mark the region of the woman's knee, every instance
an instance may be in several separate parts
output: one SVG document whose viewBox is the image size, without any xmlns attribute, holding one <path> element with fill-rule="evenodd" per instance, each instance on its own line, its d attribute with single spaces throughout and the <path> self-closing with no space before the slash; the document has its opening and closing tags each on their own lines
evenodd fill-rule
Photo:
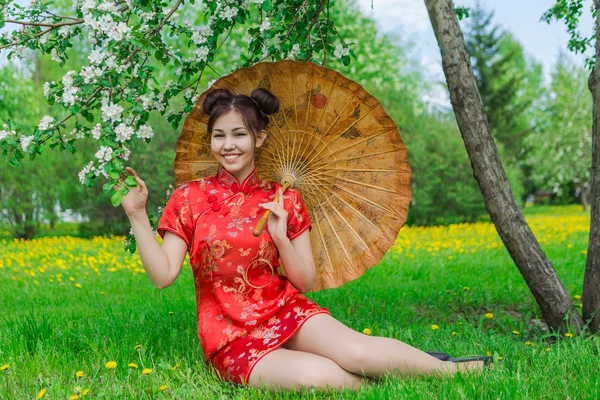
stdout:
<svg viewBox="0 0 600 400">
<path fill-rule="evenodd" d="M 369 345 L 363 340 L 358 341 L 350 341 L 341 346 L 344 347 L 335 360 L 341 367 L 348 371 L 358 374 L 362 374 L 362 367 L 367 366 L 371 361 L 374 355 L 369 350 Z"/>
</svg>

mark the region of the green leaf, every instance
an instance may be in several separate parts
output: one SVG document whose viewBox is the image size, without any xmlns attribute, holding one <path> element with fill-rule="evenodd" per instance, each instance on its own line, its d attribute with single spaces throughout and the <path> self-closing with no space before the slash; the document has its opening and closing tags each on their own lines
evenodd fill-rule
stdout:
<svg viewBox="0 0 600 400">
<path fill-rule="evenodd" d="M 271 0 L 265 0 L 262 4 L 262 9 L 268 12 L 271 11 L 273 7 L 272 2 Z"/>
<path fill-rule="evenodd" d="M 114 207 L 118 207 L 121 203 L 124 197 L 123 193 L 119 190 L 116 190 L 111 197 L 111 203 L 112 203 Z"/>
<path fill-rule="evenodd" d="M 120 173 L 118 171 L 112 170 L 107 172 L 110 178 L 114 180 L 118 180 L 120 176 Z"/>
<path fill-rule="evenodd" d="M 125 180 L 125 185 L 132 187 L 138 187 L 137 182 L 134 176 L 128 176 Z"/>
</svg>

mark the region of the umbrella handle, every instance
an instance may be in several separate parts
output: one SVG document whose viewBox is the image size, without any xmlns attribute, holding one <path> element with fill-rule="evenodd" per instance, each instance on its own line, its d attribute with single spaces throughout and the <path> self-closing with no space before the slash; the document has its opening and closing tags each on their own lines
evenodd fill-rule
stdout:
<svg viewBox="0 0 600 400">
<path fill-rule="evenodd" d="M 262 217 L 259 220 L 253 231 L 253 236 L 258 237 L 262 233 L 268 221 L 269 215 L 270 217 L 271 212 L 270 210 L 266 210 Z M 283 193 L 293 184 L 293 180 L 291 183 L 289 179 L 285 179 L 281 189 Z M 279 202 L 278 193 L 273 202 Z"/>
</svg>

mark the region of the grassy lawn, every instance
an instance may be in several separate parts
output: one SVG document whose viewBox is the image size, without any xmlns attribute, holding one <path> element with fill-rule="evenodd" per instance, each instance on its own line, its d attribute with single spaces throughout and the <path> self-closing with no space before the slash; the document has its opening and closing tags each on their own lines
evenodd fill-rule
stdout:
<svg viewBox="0 0 600 400">
<path fill-rule="evenodd" d="M 497 368 L 478 374 L 458 374 L 452 377 L 429 377 L 407 378 L 390 376 L 355 393 L 293 392 L 270 393 L 220 382 L 204 365 L 196 332 L 195 297 L 189 265 L 172 286 L 159 292 L 146 276 L 138 257 L 125 254 L 119 238 L 98 238 L 87 240 L 68 237 L 46 237 L 30 241 L 0 241 L 0 368 L 0 398 L 33 399 L 45 388 L 44 399 L 94 398 L 194 398 L 198 399 L 333 398 L 391 399 L 406 398 L 489 398 L 600 399 L 600 337 L 551 337 L 541 322 L 538 307 L 491 224 L 481 223 L 427 228 L 404 227 L 394 246 L 379 264 L 357 280 L 338 288 L 308 295 L 330 310 L 333 316 L 358 331 L 369 328 L 373 335 L 393 337 L 424 350 L 443 350 L 453 355 L 496 354 L 513 362 L 514 369 Z M 579 309 L 590 217 L 578 207 L 526 208 L 528 222 Z M 116 361 L 115 369 L 105 367 L 108 361 Z"/>
</svg>

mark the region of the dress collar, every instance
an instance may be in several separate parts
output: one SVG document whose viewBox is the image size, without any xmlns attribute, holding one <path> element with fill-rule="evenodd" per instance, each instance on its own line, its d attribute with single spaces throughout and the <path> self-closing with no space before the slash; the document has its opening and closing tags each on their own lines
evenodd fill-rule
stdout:
<svg viewBox="0 0 600 400">
<path fill-rule="evenodd" d="M 232 190 L 235 193 L 241 190 L 248 193 L 258 186 L 260 185 L 260 180 L 256 166 L 252 171 L 244 180 L 241 184 L 240 184 L 238 179 L 231 173 L 222 166 L 220 165 L 215 176 L 216 181 L 224 187 L 224 188 Z"/>
</svg>

